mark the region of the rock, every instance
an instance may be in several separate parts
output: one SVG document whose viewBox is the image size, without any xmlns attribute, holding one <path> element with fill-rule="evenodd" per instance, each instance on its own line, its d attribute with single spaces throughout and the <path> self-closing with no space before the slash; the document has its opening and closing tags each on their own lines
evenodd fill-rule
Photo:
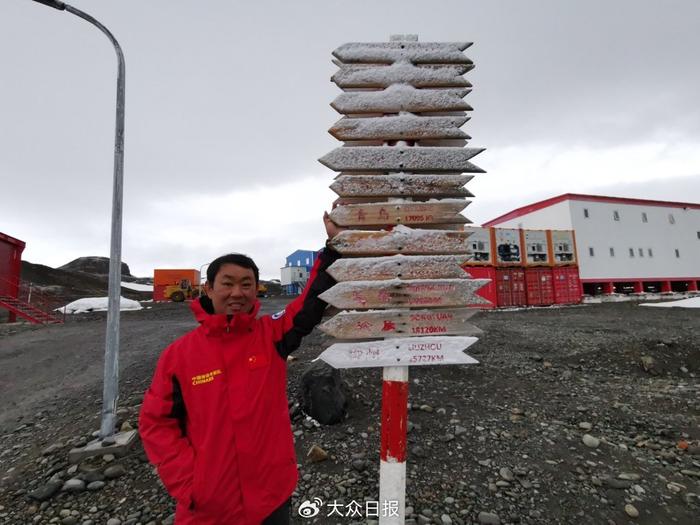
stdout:
<svg viewBox="0 0 700 525">
<path fill-rule="evenodd" d="M 578 425 L 579 428 L 586 431 L 590 431 L 592 428 L 592 424 L 589 422 L 580 422 Z"/>
<path fill-rule="evenodd" d="M 638 474 L 634 473 L 623 473 L 625 472 L 618 474 L 617 478 L 623 480 L 635 481 L 639 481 L 642 477 Z"/>
<path fill-rule="evenodd" d="M 449 515 L 445 514 L 443 514 L 440 519 L 441 519 L 441 523 L 444 525 L 450 525 L 453 523 L 452 520 Z"/>
<path fill-rule="evenodd" d="M 89 483 L 86 488 L 90 491 L 96 491 L 101 489 L 105 486 L 105 482 L 103 481 L 94 481 L 90 483 Z"/>
<path fill-rule="evenodd" d="M 341 376 L 339 371 L 322 361 L 315 361 L 306 369 L 301 378 L 301 398 L 300 403 L 303 408 L 304 412 L 322 424 L 329 425 L 341 422 L 345 418 L 347 404 L 346 396 L 342 388 Z"/>
<path fill-rule="evenodd" d="M 645 355 L 642 355 L 640 360 L 643 370 L 653 375 L 659 375 L 658 365 L 657 361 L 653 357 Z"/>
<path fill-rule="evenodd" d="M 499 516 L 493 513 L 481 511 L 478 515 L 478 520 L 480 524 L 485 525 L 500 525 L 501 523 Z"/>
<path fill-rule="evenodd" d="M 352 461 L 352 466 L 356 471 L 361 472 L 365 470 L 367 466 L 365 461 L 361 459 L 356 459 Z"/>
<path fill-rule="evenodd" d="M 121 464 L 116 464 L 108 467 L 104 470 L 104 474 L 105 478 L 110 479 L 115 479 L 125 474 L 126 474 L 126 468 Z"/>
<path fill-rule="evenodd" d="M 467 431 L 467 429 L 466 428 L 456 424 L 454 434 L 455 436 L 459 436 L 466 433 Z"/>
<path fill-rule="evenodd" d="M 319 446 L 314 444 L 309 450 L 306 457 L 310 462 L 314 463 L 323 461 L 327 459 L 329 454 Z"/>
<path fill-rule="evenodd" d="M 109 520 L 108 518 L 106 525 L 121 525 L 121 520 L 120 520 L 117 518 L 110 518 Z"/>
<path fill-rule="evenodd" d="M 694 477 L 700 477 L 700 470 L 693 470 L 683 469 L 682 471 L 681 469 L 681 474 Z"/>
<path fill-rule="evenodd" d="M 120 430 L 122 432 L 127 432 L 133 430 L 133 426 L 127 421 L 126 421 L 121 425 Z"/>
<path fill-rule="evenodd" d="M 78 521 L 77 517 L 71 516 L 67 516 L 61 520 L 61 524 L 64 525 L 77 525 Z"/>
<path fill-rule="evenodd" d="M 107 463 L 113 462 L 115 460 L 115 456 L 112 454 L 106 454 L 102 456 L 103 461 L 104 461 Z"/>
<path fill-rule="evenodd" d="M 432 406 L 425 404 L 424 404 L 419 407 L 419 408 L 421 411 L 429 413 L 432 413 L 434 410 Z"/>
<path fill-rule="evenodd" d="M 600 445 L 600 440 L 589 434 L 584 434 L 582 438 L 582 441 L 587 447 L 592 448 L 596 448 Z"/>
<path fill-rule="evenodd" d="M 63 448 L 63 444 L 61 443 L 55 443 L 42 450 L 41 454 L 43 455 L 41 456 L 48 456 L 53 454 L 57 452 Z"/>
<path fill-rule="evenodd" d="M 85 481 L 75 478 L 73 478 L 66 481 L 63 485 L 61 490 L 68 492 L 81 492 L 85 490 Z"/>
<path fill-rule="evenodd" d="M 63 482 L 59 480 L 52 480 L 47 483 L 43 485 L 39 488 L 29 493 L 28 496 L 30 498 L 41 502 L 50 499 L 54 494 L 60 490 L 63 485 Z"/>
<path fill-rule="evenodd" d="M 611 478 L 605 480 L 605 485 L 611 488 L 616 489 L 627 489 L 631 487 L 633 483 L 631 481 Z"/>
<path fill-rule="evenodd" d="M 637 518 L 639 515 L 639 511 L 631 504 L 626 504 L 624 508 L 626 514 L 632 518 Z"/>
<path fill-rule="evenodd" d="M 514 480 L 514 476 L 512 471 L 508 467 L 504 467 L 499 470 L 499 474 L 504 480 L 508 481 L 512 481 Z"/>
</svg>

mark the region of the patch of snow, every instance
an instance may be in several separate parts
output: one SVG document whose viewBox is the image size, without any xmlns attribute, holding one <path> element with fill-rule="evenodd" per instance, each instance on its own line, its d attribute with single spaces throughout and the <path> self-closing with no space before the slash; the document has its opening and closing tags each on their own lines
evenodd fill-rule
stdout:
<svg viewBox="0 0 700 525">
<path fill-rule="evenodd" d="M 337 96 L 331 105 L 338 112 L 344 114 L 371 113 L 397 113 L 401 111 L 413 113 L 431 111 L 469 111 L 473 108 L 461 99 L 469 93 L 469 88 L 457 89 L 417 89 L 412 86 L 403 84 L 393 84 L 384 90 L 377 91 L 346 92 Z"/>
<path fill-rule="evenodd" d="M 137 291 L 148 291 L 152 292 L 153 290 L 153 285 L 149 285 L 134 283 L 125 282 L 121 282 L 121 287 L 124 288 Z"/>
<path fill-rule="evenodd" d="M 108 297 L 102 297 L 98 298 L 81 298 L 55 310 L 62 313 L 73 314 L 84 313 L 98 311 L 107 311 L 108 307 Z M 120 310 L 141 310 L 142 308 L 139 302 L 121 297 L 120 298 Z"/>
<path fill-rule="evenodd" d="M 695 297 L 673 301 L 657 303 L 643 303 L 639 306 L 660 307 L 670 307 L 693 308 L 700 308 L 700 297 Z"/>
</svg>

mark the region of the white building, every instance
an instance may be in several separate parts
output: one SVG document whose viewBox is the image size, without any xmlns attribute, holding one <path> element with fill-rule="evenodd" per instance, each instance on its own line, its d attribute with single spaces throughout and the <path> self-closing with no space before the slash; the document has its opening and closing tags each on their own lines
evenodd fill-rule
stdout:
<svg viewBox="0 0 700 525">
<path fill-rule="evenodd" d="M 586 293 L 593 294 L 601 291 L 605 293 L 632 291 L 697 291 L 700 284 L 700 204 L 574 194 L 565 194 L 516 209 L 484 224 L 490 227 L 536 229 L 574 229 L 580 276 Z"/>
</svg>

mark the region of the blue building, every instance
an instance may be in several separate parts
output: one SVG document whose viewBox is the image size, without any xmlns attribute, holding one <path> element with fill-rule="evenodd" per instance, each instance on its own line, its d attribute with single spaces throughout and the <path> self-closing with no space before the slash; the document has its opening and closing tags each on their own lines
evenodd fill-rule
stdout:
<svg viewBox="0 0 700 525">
<path fill-rule="evenodd" d="M 285 295 L 297 295 L 301 293 L 306 283 L 317 256 L 317 252 L 310 250 L 297 250 L 286 257 L 285 266 L 281 268 L 281 277 L 280 281 Z"/>
</svg>

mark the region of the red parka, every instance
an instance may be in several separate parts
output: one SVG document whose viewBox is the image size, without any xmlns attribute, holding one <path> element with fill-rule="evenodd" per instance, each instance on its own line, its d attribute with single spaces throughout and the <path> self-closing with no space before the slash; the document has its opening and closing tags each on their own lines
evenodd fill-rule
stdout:
<svg viewBox="0 0 700 525">
<path fill-rule="evenodd" d="M 291 496 L 295 488 L 298 474 L 286 392 L 286 358 L 321 319 L 326 304 L 317 296 L 335 283 L 325 270 L 339 255 L 327 248 L 320 253 L 303 294 L 278 314 L 256 318 L 260 305 L 257 301 L 251 314 L 236 314 L 229 322 L 226 315 L 214 315 L 209 298 L 201 298 L 191 304 L 200 326 L 171 344 L 160 356 L 152 382 L 144 397 L 139 420 L 139 431 L 145 450 L 169 493 L 177 500 L 176 525 L 258 525 Z"/>
</svg>

